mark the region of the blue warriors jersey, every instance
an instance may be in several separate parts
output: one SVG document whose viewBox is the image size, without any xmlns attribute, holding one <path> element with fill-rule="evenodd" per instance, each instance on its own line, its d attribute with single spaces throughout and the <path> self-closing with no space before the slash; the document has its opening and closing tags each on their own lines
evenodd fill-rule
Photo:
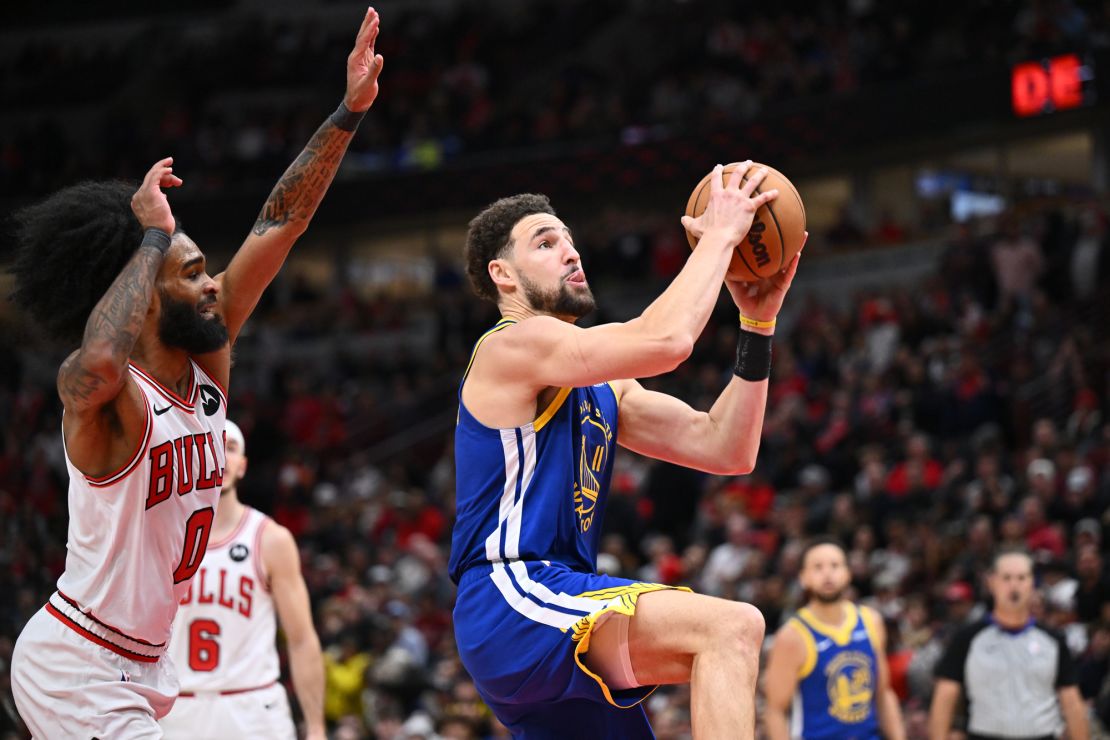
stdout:
<svg viewBox="0 0 1110 740">
<path fill-rule="evenodd" d="M 462 402 L 461 383 L 459 391 L 459 415 L 455 438 L 456 482 L 456 517 L 448 572 L 457 584 L 463 572 L 473 565 L 521 560 L 554 561 L 583 572 L 594 573 L 602 522 L 601 518 L 611 476 L 618 421 L 618 399 L 609 383 L 588 387 L 559 389 L 551 403 L 531 422 L 520 427 L 504 429 L 488 428 L 475 419 Z M 487 337 L 514 324 L 513 319 L 504 319 L 479 340 L 474 352 Z"/>
<path fill-rule="evenodd" d="M 534 420 L 520 427 L 496 429 L 483 426 L 463 404 L 460 384 L 456 447 L 456 513 L 449 570 L 459 589 L 452 618 L 459 655 L 483 699 L 516 739 L 537 740 L 612 738 L 647 740 L 654 737 L 641 703 L 656 687 L 612 688 L 588 667 L 589 642 L 595 627 L 614 615 L 634 616 L 639 596 L 671 586 L 636 582 L 594 572 L 617 435 L 618 399 L 610 384 L 560 389 Z M 475 353 L 486 338 L 516 323 L 505 318 L 478 340 Z"/>
<path fill-rule="evenodd" d="M 791 737 L 809 740 L 876 740 L 880 737 L 876 709 L 877 672 L 875 640 L 859 608 L 847 602 L 845 622 L 837 628 L 821 623 L 808 608 L 801 609 L 788 623 L 801 634 L 806 645 L 806 661 L 799 673 L 799 681 L 792 712 Z"/>
</svg>

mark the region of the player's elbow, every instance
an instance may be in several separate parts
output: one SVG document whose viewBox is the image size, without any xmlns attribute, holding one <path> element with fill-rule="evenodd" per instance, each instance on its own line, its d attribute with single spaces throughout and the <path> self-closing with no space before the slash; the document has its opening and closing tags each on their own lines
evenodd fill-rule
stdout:
<svg viewBox="0 0 1110 740">
<path fill-rule="evenodd" d="M 750 461 L 746 459 L 739 460 L 730 462 L 728 465 L 724 466 L 724 470 L 718 474 L 731 476 L 748 475 L 755 469 L 754 461 Z"/>
<path fill-rule="evenodd" d="M 707 466 L 710 468 L 706 472 L 716 475 L 725 476 L 730 476 L 749 475 L 754 469 L 754 462 L 742 458 L 734 460 L 726 460 L 718 461 L 717 465 Z"/>
<path fill-rule="evenodd" d="M 694 338 L 684 333 L 672 333 L 658 338 L 654 343 L 655 350 L 654 354 L 661 372 L 669 372 L 675 369 L 691 356 L 694 344 Z"/>
<path fill-rule="evenodd" d="M 751 473 L 756 465 L 758 450 L 758 442 L 754 445 L 746 444 L 731 446 L 722 457 L 722 465 L 725 470 L 720 475 L 746 475 Z"/>
</svg>

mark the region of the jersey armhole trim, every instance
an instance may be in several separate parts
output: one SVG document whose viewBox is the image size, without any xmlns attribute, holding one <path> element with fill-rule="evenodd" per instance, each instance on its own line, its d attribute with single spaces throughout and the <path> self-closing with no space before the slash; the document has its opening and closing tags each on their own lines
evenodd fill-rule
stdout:
<svg viewBox="0 0 1110 740">
<path fill-rule="evenodd" d="M 262 539 L 263 532 L 271 520 L 267 517 L 263 517 L 255 532 L 253 547 L 255 555 L 253 563 L 256 576 L 265 592 L 270 594 L 270 585 L 268 579 L 268 573 L 266 572 L 263 560 Z"/>
<path fill-rule="evenodd" d="M 143 396 L 145 416 L 145 423 L 144 432 L 135 451 L 129 461 L 114 472 L 104 476 L 95 477 L 86 475 L 84 476 L 88 484 L 93 487 L 102 488 L 111 486 L 127 477 L 138 465 L 141 461 L 148 445 L 153 431 L 153 418 L 151 412 L 149 398 L 139 382 L 134 383 Z"/>
<path fill-rule="evenodd" d="M 568 387 L 560 388 L 556 395 L 544 411 L 532 422 L 533 430 L 538 433 L 554 416 L 562 406 L 572 389 Z"/>
<path fill-rule="evenodd" d="M 479 338 L 475 344 L 460 383 L 460 394 L 461 392 L 461 385 L 465 383 L 476 357 L 477 352 L 486 339 L 493 334 L 516 323 L 516 320 L 507 317 L 502 319 Z"/>
<path fill-rule="evenodd" d="M 872 649 L 877 657 L 880 653 L 880 644 L 871 621 L 867 618 L 866 613 L 863 607 L 858 607 L 859 617 L 859 621 L 864 627 L 871 645 Z M 881 618 L 877 612 L 876 617 Z"/>
<path fill-rule="evenodd" d="M 802 638 L 806 653 L 804 661 L 798 670 L 798 676 L 799 680 L 803 679 L 809 676 L 815 668 L 817 661 L 817 652 L 816 643 L 812 634 L 797 618 L 793 618 L 786 623 L 795 629 L 795 630 Z"/>
</svg>

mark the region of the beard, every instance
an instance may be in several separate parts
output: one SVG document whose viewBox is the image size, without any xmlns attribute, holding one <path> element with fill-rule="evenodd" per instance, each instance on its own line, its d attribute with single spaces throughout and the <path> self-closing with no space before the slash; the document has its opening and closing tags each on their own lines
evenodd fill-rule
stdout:
<svg viewBox="0 0 1110 740">
<path fill-rule="evenodd" d="M 845 590 L 846 589 L 842 588 L 830 593 L 825 593 L 815 590 L 810 593 L 810 597 L 823 604 L 832 604 L 840 601 L 843 597 Z"/>
<path fill-rule="evenodd" d="M 158 335 L 163 344 L 183 350 L 190 354 L 203 354 L 215 351 L 226 345 L 229 339 L 227 329 L 221 317 L 215 315 L 207 319 L 201 316 L 194 305 L 170 298 L 165 292 L 160 293 L 162 309 L 158 324 Z"/>
<path fill-rule="evenodd" d="M 557 289 L 544 290 L 521 274 L 519 279 L 525 296 L 532 308 L 540 312 L 556 316 L 568 316 L 578 319 L 594 311 L 596 307 L 595 300 L 588 286 L 584 286 L 580 291 L 572 292 L 565 281 L 561 281 Z"/>
</svg>

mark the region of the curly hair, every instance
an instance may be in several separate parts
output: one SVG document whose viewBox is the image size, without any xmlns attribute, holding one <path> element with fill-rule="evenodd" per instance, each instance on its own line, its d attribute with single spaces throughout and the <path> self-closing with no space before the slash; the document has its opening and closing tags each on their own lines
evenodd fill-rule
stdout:
<svg viewBox="0 0 1110 740">
<path fill-rule="evenodd" d="M 137 186 L 120 181 L 94 182 L 89 181 L 66 188 L 14 214 L 12 220 L 15 238 L 14 255 L 10 269 L 16 283 L 11 299 L 25 310 L 54 338 L 61 341 L 79 341 L 91 311 L 140 245 L 143 237 L 142 227 L 132 212 L 130 203 Z"/>
<path fill-rule="evenodd" d="M 470 221 L 464 253 L 467 275 L 475 292 L 482 298 L 497 303 L 498 291 L 488 272 L 488 265 L 490 261 L 504 256 L 510 246 L 510 236 L 513 226 L 526 216 L 538 213 L 556 214 L 546 195 L 526 193 L 500 199 L 489 206 Z"/>
</svg>

